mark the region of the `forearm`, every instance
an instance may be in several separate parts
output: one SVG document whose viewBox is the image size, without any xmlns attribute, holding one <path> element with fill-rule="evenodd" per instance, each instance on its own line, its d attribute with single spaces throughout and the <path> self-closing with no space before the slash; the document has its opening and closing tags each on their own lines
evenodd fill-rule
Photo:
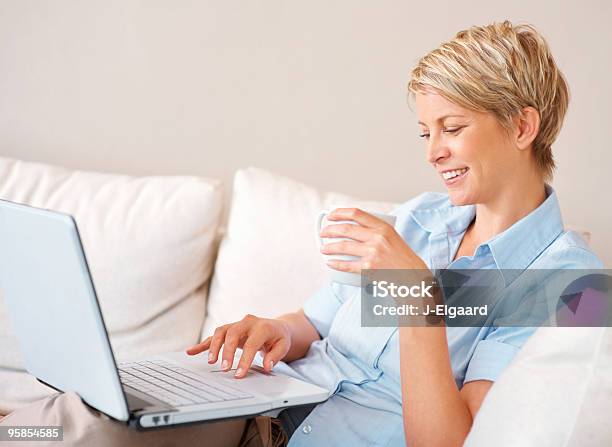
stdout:
<svg viewBox="0 0 612 447">
<path fill-rule="evenodd" d="M 400 352 L 400 362 L 404 423 L 407 444 L 411 447 L 462 446 L 472 424 L 472 416 L 456 385 L 452 372 L 445 327 L 403 327 L 399 328 Z"/>
<path fill-rule="evenodd" d="M 314 326 L 310 322 L 305 315 L 302 309 L 298 311 L 280 316 L 278 319 L 286 323 L 291 337 L 291 345 L 289 351 L 282 360 L 288 362 L 304 357 L 308 351 L 313 342 L 320 339 L 320 335 Z"/>
</svg>

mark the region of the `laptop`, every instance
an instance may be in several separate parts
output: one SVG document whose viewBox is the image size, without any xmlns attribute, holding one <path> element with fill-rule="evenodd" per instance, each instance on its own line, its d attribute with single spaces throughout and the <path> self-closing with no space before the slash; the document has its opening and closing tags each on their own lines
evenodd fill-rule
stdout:
<svg viewBox="0 0 612 447">
<path fill-rule="evenodd" d="M 0 200 L 0 291 L 3 295 L 13 330 L 18 339 L 28 372 L 44 383 L 60 391 L 75 391 L 85 403 L 115 419 L 137 429 L 149 429 L 164 426 L 277 413 L 284 408 L 320 403 L 329 397 L 328 391 L 315 385 L 275 372 L 267 374 L 255 365 L 244 379 L 234 379 L 232 371 L 221 371 L 219 365 L 209 365 L 203 356 L 189 356 L 183 352 L 166 353 L 119 363 L 115 360 L 75 221 L 71 215 Z"/>
</svg>

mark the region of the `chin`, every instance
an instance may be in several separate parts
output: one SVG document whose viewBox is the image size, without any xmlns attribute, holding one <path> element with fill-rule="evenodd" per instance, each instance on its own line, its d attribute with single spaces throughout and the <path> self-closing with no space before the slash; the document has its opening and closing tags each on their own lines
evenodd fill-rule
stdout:
<svg viewBox="0 0 612 447">
<path fill-rule="evenodd" d="M 461 206 L 474 204 L 475 202 L 470 196 L 470 195 L 462 191 L 457 191 L 449 190 L 448 192 L 450 201 L 452 205 L 457 206 Z"/>
</svg>

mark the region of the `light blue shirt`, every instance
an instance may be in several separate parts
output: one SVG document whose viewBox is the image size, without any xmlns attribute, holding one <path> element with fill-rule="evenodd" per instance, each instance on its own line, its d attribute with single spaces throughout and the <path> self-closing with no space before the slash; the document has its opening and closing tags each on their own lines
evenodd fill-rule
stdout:
<svg viewBox="0 0 612 447">
<path fill-rule="evenodd" d="M 311 297 L 303 306 L 306 315 L 323 338 L 312 344 L 306 356 L 289 364 L 281 362 L 274 369 L 330 389 L 330 398 L 315 408 L 296 430 L 289 442 L 290 446 L 329 446 L 336 445 L 405 446 L 400 383 L 398 330 L 394 327 L 361 327 L 360 288 L 332 283 Z M 547 198 L 538 208 L 503 232 L 478 247 L 473 256 L 464 256 L 452 261 L 465 231 L 475 216 L 475 206 L 453 206 L 445 193 L 425 193 L 401 205 L 394 213 L 397 217 L 396 230 L 413 250 L 421 257 L 431 270 L 447 269 L 495 269 L 519 271 L 529 268 L 548 269 L 591 269 L 603 268 L 602 264 L 577 233 L 564 231 L 560 210 L 555 192 L 547 185 Z M 530 327 L 446 327 L 453 376 L 459 389 L 467 382 L 482 379 L 495 381 L 535 329 Z M 511 288 L 515 278 L 505 277 L 506 286 Z"/>
</svg>

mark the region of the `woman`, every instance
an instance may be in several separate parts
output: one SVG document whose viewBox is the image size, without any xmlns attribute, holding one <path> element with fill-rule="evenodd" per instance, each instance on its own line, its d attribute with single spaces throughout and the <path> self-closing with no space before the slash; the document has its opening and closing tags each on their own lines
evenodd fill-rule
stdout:
<svg viewBox="0 0 612 447">
<path fill-rule="evenodd" d="M 396 228 L 358 209 L 339 209 L 330 214 L 329 219 L 357 221 L 361 226 L 341 224 L 324 227 L 321 237 L 346 237 L 352 240 L 327 244 L 321 250 L 326 254 L 359 255 L 359 261 L 329 261 L 330 268 L 354 273 L 364 269 L 499 269 L 511 289 L 515 279 L 511 273 L 527 269 L 601 268 L 600 262 L 575 233 L 564 231 L 556 195 L 548 184 L 554 168 L 551 146 L 559 132 L 568 104 L 568 88 L 545 42 L 535 29 L 506 22 L 461 31 L 453 39 L 423 57 L 412 72 L 409 88 L 415 98 L 421 134 L 427 146 L 427 160 L 445 184 L 448 194 L 426 193 L 398 207 Z M 74 395 L 60 396 L 15 413 L 4 422 L 43 425 L 49 421 L 65 423 L 64 439 L 93 444 L 152 445 L 172 440 L 177 444 L 233 445 L 255 434 L 267 442 L 283 443 L 288 437 L 290 445 L 408 445 L 415 446 L 462 445 L 487 391 L 534 330 L 526 327 L 425 327 L 369 328 L 360 326 L 359 288 L 332 284 L 311 297 L 299 311 L 270 320 L 253 316 L 217 328 L 212 336 L 187 351 L 191 356 L 207 351 L 208 363 L 221 362 L 222 369 L 236 368 L 236 379 L 244 378 L 258 351 L 263 351 L 263 367 L 284 372 L 329 388 L 331 395 L 327 401 L 308 409 L 282 412 L 279 420 L 266 418 L 208 424 L 149 433 L 136 433 L 85 408 Z M 234 365 L 234 354 L 239 347 L 243 349 L 239 362 Z"/>
<path fill-rule="evenodd" d="M 409 89 L 415 96 L 421 134 L 427 145 L 427 159 L 445 184 L 449 194 L 424 194 L 398 208 L 396 228 L 358 209 L 336 209 L 328 219 L 356 221 L 360 226 L 345 224 L 326 226 L 320 237 L 345 237 L 353 240 L 325 244 L 322 253 L 360 256 L 359 261 L 329 261 L 330 268 L 353 273 L 365 269 L 469 269 L 498 268 L 506 275 L 528 268 L 555 269 L 602 267 L 598 259 L 575 233 L 564 232 L 556 195 L 548 184 L 554 168 L 551 146 L 559 132 L 568 104 L 568 88 L 544 40 L 533 27 L 503 23 L 461 31 L 455 38 L 423 57 L 412 72 Z M 187 353 L 195 354 L 208 350 L 208 362 L 217 362 L 222 345 L 222 365 L 230 369 L 237 346 L 244 349 L 235 373 L 238 378 L 245 376 L 257 350 L 265 349 L 264 367 L 270 370 L 278 361 L 292 362 L 291 367 L 281 364 L 282 370 L 335 390 L 331 398 L 313 409 L 292 436 L 290 445 L 354 445 L 363 444 L 429 446 L 462 444 L 490 387 L 534 329 L 526 327 L 471 328 L 449 327 L 405 327 L 390 331 L 360 327 L 359 317 L 351 312 L 351 303 L 359 297 L 350 286 L 328 287 L 305 303 L 303 310 L 271 320 L 249 316 L 239 322 L 223 326 Z"/>
</svg>

